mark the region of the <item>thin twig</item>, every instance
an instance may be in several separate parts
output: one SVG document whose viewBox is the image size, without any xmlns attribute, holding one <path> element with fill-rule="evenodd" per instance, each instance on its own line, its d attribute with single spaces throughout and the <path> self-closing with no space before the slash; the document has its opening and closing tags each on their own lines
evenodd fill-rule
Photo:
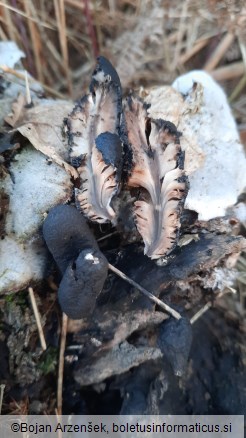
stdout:
<svg viewBox="0 0 246 438">
<path fill-rule="evenodd" d="M 214 303 L 211 301 L 210 301 L 203 306 L 198 312 L 194 314 L 192 318 L 190 319 L 190 323 L 193 324 L 208 310 L 212 307 Z M 229 293 L 236 293 L 236 290 L 230 287 L 228 287 L 228 288 L 218 294 L 215 300 L 216 301 L 226 294 Z"/>
<path fill-rule="evenodd" d="M 41 322 L 40 315 L 38 310 L 34 293 L 33 289 L 30 286 L 28 289 L 29 295 L 31 302 L 34 314 L 36 321 L 37 326 L 40 340 L 41 346 L 44 352 L 47 348 L 47 347 L 43 331 Z"/>
<path fill-rule="evenodd" d="M 0 416 L 2 411 L 3 397 L 5 388 L 5 384 L 0 384 Z"/>
<path fill-rule="evenodd" d="M 115 232 L 112 232 L 103 236 L 98 239 L 97 238 L 97 242 L 99 242 L 104 240 L 114 235 L 119 234 L 118 231 L 113 231 Z"/>
<path fill-rule="evenodd" d="M 60 343 L 59 364 L 58 373 L 57 394 L 57 411 L 58 415 L 62 415 L 62 396 L 63 384 L 64 364 L 64 357 L 66 342 L 67 328 L 68 322 L 68 318 L 63 312 L 62 323 L 61 339 Z"/>
<path fill-rule="evenodd" d="M 172 315 L 175 318 L 179 320 L 182 316 L 176 311 L 159 299 L 151 293 L 145 289 L 133 280 L 131 279 L 118 269 L 109 263 L 108 266 L 110 270 L 127 282 L 136 288 L 143 294 L 156 304 L 158 305 L 168 313 Z"/>
</svg>

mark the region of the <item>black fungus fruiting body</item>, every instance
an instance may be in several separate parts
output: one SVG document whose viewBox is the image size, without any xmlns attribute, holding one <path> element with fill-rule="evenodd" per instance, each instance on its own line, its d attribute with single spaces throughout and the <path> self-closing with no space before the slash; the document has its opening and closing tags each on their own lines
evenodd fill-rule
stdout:
<svg viewBox="0 0 246 438">
<path fill-rule="evenodd" d="M 107 276 L 108 266 L 107 260 L 99 250 L 87 248 L 81 251 L 77 259 L 69 264 L 65 272 L 59 287 L 58 294 L 59 302 L 63 311 L 70 319 L 79 319 L 89 317 L 93 312 L 96 300 L 102 289 Z"/>
<path fill-rule="evenodd" d="M 174 123 L 171 122 L 166 120 L 160 119 L 151 119 L 152 122 L 157 126 L 158 130 L 162 130 L 167 131 L 167 132 L 175 137 L 176 142 L 178 142 L 179 138 L 183 135 L 182 134 L 181 132 L 177 130 L 177 128 Z"/>
<path fill-rule="evenodd" d="M 82 249 L 89 248 L 98 249 L 98 245 L 87 224 L 85 219 L 76 208 L 68 205 L 59 205 L 51 209 L 43 225 L 43 235 L 47 245 L 61 272 L 64 273 L 69 263 L 77 258 Z"/>
<path fill-rule="evenodd" d="M 176 376 L 182 376 L 186 368 L 192 341 L 192 332 L 191 325 L 189 319 L 184 317 L 178 320 L 172 318 L 162 323 L 159 328 L 157 343 L 165 358 L 167 358 L 171 365 Z"/>
<path fill-rule="evenodd" d="M 88 317 L 92 313 L 97 298 L 102 289 L 107 276 L 108 268 L 108 264 L 106 259 L 99 249 L 97 243 L 88 226 L 84 217 L 78 211 L 75 207 L 64 205 L 60 205 L 51 209 L 43 225 L 43 233 L 46 243 L 56 262 L 63 276 L 58 292 L 58 296 L 61 307 L 64 313 L 69 317 L 73 319 L 79 319 Z"/>
<path fill-rule="evenodd" d="M 99 83 L 103 82 L 106 80 L 110 81 L 118 87 L 120 87 L 119 88 L 121 92 L 121 84 L 120 79 L 116 71 L 111 63 L 105 57 L 101 56 L 100 55 L 97 59 L 97 64 L 93 73 L 92 77 L 92 81 L 90 85 L 90 91 L 93 92 L 95 85 Z"/>
</svg>

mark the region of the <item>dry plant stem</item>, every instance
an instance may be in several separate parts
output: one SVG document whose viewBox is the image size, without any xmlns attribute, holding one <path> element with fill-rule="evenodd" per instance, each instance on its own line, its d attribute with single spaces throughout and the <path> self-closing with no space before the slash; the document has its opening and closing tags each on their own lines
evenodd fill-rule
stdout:
<svg viewBox="0 0 246 438">
<path fill-rule="evenodd" d="M 84 4 L 80 3 L 79 1 L 71 0 L 66 0 L 66 3 L 74 7 L 83 11 L 84 11 Z"/>
<path fill-rule="evenodd" d="M 174 53 L 172 66 L 172 70 L 175 70 L 179 62 L 180 55 L 182 46 L 182 41 L 185 33 L 186 27 L 186 17 L 188 9 L 189 4 L 189 0 L 184 0 L 180 18 L 177 41 L 174 49 Z"/>
<path fill-rule="evenodd" d="M 179 63 L 183 64 L 186 62 L 207 45 L 210 38 L 206 38 L 208 39 L 201 40 L 196 42 L 193 47 L 182 55 L 180 56 Z"/>
<path fill-rule="evenodd" d="M 63 57 L 63 67 L 66 74 L 67 82 L 67 84 L 70 96 L 72 95 L 72 85 L 70 72 L 69 67 L 68 58 L 67 41 L 66 28 L 65 11 L 64 4 L 64 0 L 54 0 L 55 11 L 57 22 L 58 27 L 60 44 Z"/>
<path fill-rule="evenodd" d="M 7 41 L 8 39 L 1 26 L 0 24 L 0 39 L 3 41 Z"/>
<path fill-rule="evenodd" d="M 26 55 L 26 60 L 28 67 L 28 69 L 32 75 L 33 76 L 35 76 L 35 68 L 32 54 L 30 41 L 27 34 L 26 29 L 25 22 L 24 24 L 22 16 L 18 14 L 14 14 L 14 19 L 16 27 L 18 31 L 18 35 L 22 43 L 23 48 Z M 13 7 L 17 8 L 17 1 L 15 0 L 10 0 L 10 3 L 11 1 Z"/>
<path fill-rule="evenodd" d="M 2 409 L 3 397 L 5 388 L 5 384 L 1 384 L 0 387 L 0 414 L 1 416 Z"/>
<path fill-rule="evenodd" d="M 239 95 L 243 89 L 246 85 L 246 72 L 245 74 L 240 80 L 234 89 L 229 98 L 229 102 L 233 102 Z"/>
<path fill-rule="evenodd" d="M 223 67 L 221 67 L 217 69 L 210 72 L 211 76 L 216 80 L 220 81 L 229 80 L 238 77 L 242 76 L 245 72 L 245 67 L 243 62 L 235 62 Z"/>
<path fill-rule="evenodd" d="M 0 65 L 0 70 L 7 74 L 11 74 L 20 79 L 25 80 L 25 75 L 16 71 L 13 69 L 3 65 Z M 53 88 L 43 84 L 41 84 L 44 89 L 45 90 L 50 94 L 62 99 L 64 99 L 64 95 L 60 93 Z M 36 83 L 40 84 L 39 82 L 32 78 L 30 79 L 29 79 L 31 83 Z M 33 91 L 35 91 L 34 89 Z"/>
<path fill-rule="evenodd" d="M 98 242 L 102 241 L 114 235 L 118 234 L 118 231 L 115 231 L 113 232 L 101 237 L 102 238 L 97 239 L 97 243 Z"/>
<path fill-rule="evenodd" d="M 35 317 L 39 335 L 41 346 L 44 352 L 47 348 L 47 347 L 43 331 L 41 322 L 40 315 L 38 310 L 34 293 L 33 289 L 30 286 L 28 289 L 29 295 L 31 302 L 33 310 Z"/>
<path fill-rule="evenodd" d="M 30 90 L 28 78 L 27 71 L 25 71 L 25 76 L 26 92 L 26 99 L 27 105 L 30 105 L 32 101 L 31 99 L 31 95 Z"/>
<path fill-rule="evenodd" d="M 39 33 L 37 32 L 36 25 L 33 21 L 29 20 L 27 20 L 30 34 L 31 35 L 31 39 L 33 50 L 35 61 L 35 65 L 37 73 L 38 80 L 43 83 L 44 77 L 43 79 L 43 74 L 41 62 L 40 50 L 41 46 Z M 29 16 L 31 16 L 30 5 L 30 0 L 24 0 L 24 5 L 26 12 Z"/>
<path fill-rule="evenodd" d="M 64 357 L 66 341 L 67 329 L 68 321 L 68 317 L 63 312 L 62 320 L 62 324 L 61 339 L 60 343 L 59 364 L 58 373 L 57 394 L 57 411 L 58 415 L 62 415 L 62 393 L 63 385 L 64 365 Z"/>
<path fill-rule="evenodd" d="M 53 74 L 53 76 L 56 84 L 61 84 L 62 80 L 64 80 L 64 86 L 67 86 L 66 79 L 64 77 L 63 60 L 61 55 L 55 46 L 49 38 L 48 33 L 43 27 L 38 24 L 39 31 L 40 33 L 41 43 L 43 43 L 43 48 L 47 48 L 50 53 L 43 57 L 43 72 L 46 79 L 47 83 L 50 83 L 51 78 Z M 32 3 L 30 5 L 31 11 L 33 16 L 38 19 L 37 11 L 36 10 Z M 57 85 L 55 88 L 57 89 Z"/>
<path fill-rule="evenodd" d="M 182 316 L 176 311 L 162 301 L 156 297 L 133 280 L 131 279 L 122 272 L 109 263 L 108 266 L 110 270 L 127 282 L 133 286 L 152 301 L 159 306 L 176 319 L 179 320 Z"/>
<path fill-rule="evenodd" d="M 34 22 L 38 24 L 38 23 L 44 27 L 52 30 L 56 30 L 55 26 L 50 25 L 47 23 L 37 20 L 15 7 L 13 7 L 7 4 L 7 0 L 6 3 L 4 1 L 0 1 L 0 6 L 2 6 L 7 9 L 14 12 L 19 15 L 33 21 Z M 15 40 L 15 38 L 12 39 Z"/>
<path fill-rule="evenodd" d="M 93 52 L 95 59 L 98 55 L 98 48 L 97 39 L 94 28 L 93 24 L 88 0 L 83 0 L 84 4 L 84 8 L 85 8 L 84 12 L 87 23 L 88 30 L 88 34 L 91 40 L 92 50 L 93 48 Z"/>
<path fill-rule="evenodd" d="M 15 41 L 15 33 L 14 31 L 15 27 L 12 22 L 12 19 L 10 11 L 8 8 L 7 0 L 2 1 L 4 2 L 0 2 L 0 6 L 3 6 L 4 19 L 4 23 L 6 23 L 8 31 L 9 36 L 12 41 Z"/>
<path fill-rule="evenodd" d="M 218 45 L 206 63 L 204 67 L 204 71 L 210 72 L 215 69 L 215 68 L 223 57 L 228 49 L 230 47 L 234 40 L 235 36 L 233 33 L 227 33 Z"/>
<path fill-rule="evenodd" d="M 213 302 L 211 301 L 210 301 L 207 303 L 190 319 L 190 323 L 193 324 L 208 310 L 213 306 Z M 215 300 L 216 301 L 226 294 L 229 293 L 236 293 L 236 290 L 230 287 L 228 287 L 228 288 L 218 294 Z"/>
</svg>

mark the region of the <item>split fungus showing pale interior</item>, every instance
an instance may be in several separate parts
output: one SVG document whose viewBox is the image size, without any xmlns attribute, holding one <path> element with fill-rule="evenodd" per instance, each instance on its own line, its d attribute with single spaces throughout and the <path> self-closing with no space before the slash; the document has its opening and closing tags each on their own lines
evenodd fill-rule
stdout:
<svg viewBox="0 0 246 438">
<path fill-rule="evenodd" d="M 81 184 L 80 188 L 75 190 L 76 201 L 78 206 L 82 211 L 90 220 L 102 223 L 110 221 L 114 218 L 115 213 L 111 206 L 112 197 L 117 193 L 119 187 L 121 168 L 122 145 L 119 137 L 122 108 L 121 99 L 121 89 L 117 74 L 109 62 L 100 56 L 90 87 L 91 93 L 83 97 L 66 120 L 69 144 L 71 149 L 70 153 L 71 163 L 76 167 L 80 177 Z M 103 146 L 100 152 L 97 146 L 98 138 L 104 133 L 103 139 L 107 148 L 112 151 L 112 157 L 117 150 L 116 162 L 110 161 L 106 161 L 103 155 Z M 111 69 L 116 73 L 113 76 Z M 106 73 L 102 68 L 106 68 Z"/>
<path fill-rule="evenodd" d="M 188 181 L 184 171 L 184 153 L 182 152 L 179 139 L 181 135 L 177 130 L 174 124 L 168 121 L 151 119 L 148 115 L 147 105 L 137 96 L 129 95 L 122 107 L 122 93 L 119 77 L 111 64 L 104 57 L 99 57 L 97 66 L 92 76 L 89 94 L 83 97 L 66 120 L 71 162 L 73 166 L 77 168 L 80 178 L 80 188 L 75 190 L 75 194 L 77 206 L 88 219 L 100 223 L 109 222 L 117 223 L 117 217 L 111 203 L 113 198 L 118 195 L 122 187 L 131 193 L 132 188 L 139 189 L 138 199 L 132 199 L 132 211 L 137 229 L 142 237 L 145 245 L 145 254 L 154 259 L 167 255 L 173 250 L 176 244 L 180 225 L 180 218 L 188 188 Z M 127 166 L 124 161 L 126 156 L 132 156 L 132 164 Z M 122 173 L 122 168 L 128 170 L 123 182 Z"/>
<path fill-rule="evenodd" d="M 139 198 L 134 204 L 134 210 L 137 228 L 145 243 L 145 252 L 151 259 L 156 259 L 170 252 L 175 246 L 180 225 L 180 217 L 188 186 L 187 178 L 184 173 L 184 155 L 181 149 L 179 138 L 181 134 L 177 130 L 174 124 L 159 119 L 155 120 L 148 117 L 146 106 L 139 98 L 131 96 L 126 100 L 125 111 L 128 139 L 133 151 L 133 169 L 128 180 L 128 186 L 142 188 Z"/>
</svg>

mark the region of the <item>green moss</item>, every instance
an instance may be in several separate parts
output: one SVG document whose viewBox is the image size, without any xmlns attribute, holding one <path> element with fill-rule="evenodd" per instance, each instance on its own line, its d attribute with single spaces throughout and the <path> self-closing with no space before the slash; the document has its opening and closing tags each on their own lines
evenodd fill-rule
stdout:
<svg viewBox="0 0 246 438">
<path fill-rule="evenodd" d="M 48 347 L 48 348 L 43 354 L 38 365 L 38 367 L 42 372 L 45 376 L 46 375 L 55 371 L 56 369 L 58 358 L 58 349 L 55 347 Z"/>
</svg>

